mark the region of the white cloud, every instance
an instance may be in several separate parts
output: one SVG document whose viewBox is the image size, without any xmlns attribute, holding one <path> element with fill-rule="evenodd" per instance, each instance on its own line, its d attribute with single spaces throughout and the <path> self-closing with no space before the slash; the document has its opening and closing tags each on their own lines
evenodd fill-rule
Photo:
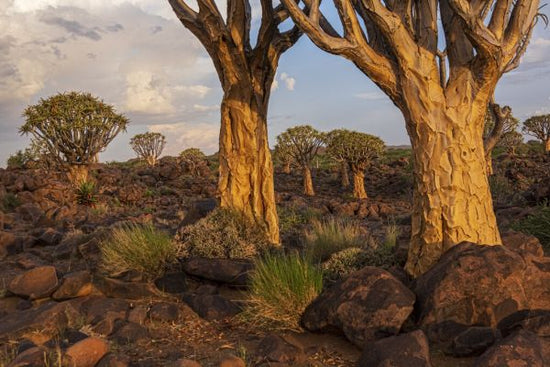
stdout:
<svg viewBox="0 0 550 367">
<path fill-rule="evenodd" d="M 292 77 L 287 74 L 288 73 L 283 72 L 281 75 L 280 80 L 284 81 L 286 89 L 290 91 L 294 91 L 295 86 L 296 82 L 295 78 Z"/>
<path fill-rule="evenodd" d="M 195 123 L 192 124 L 183 122 L 181 123 L 154 125 L 147 126 L 150 131 L 161 133 L 166 136 L 167 141 L 167 145 L 165 150 L 165 154 L 170 155 L 178 155 L 182 150 L 193 147 L 199 148 L 208 154 L 214 153 L 218 150 L 219 138 L 219 124 Z"/>
<path fill-rule="evenodd" d="M 375 101 L 373 100 L 379 100 L 384 99 L 387 97 L 386 96 L 379 92 L 367 92 L 363 93 L 358 93 L 353 96 L 360 99 Z"/>
<path fill-rule="evenodd" d="M 127 87 L 126 96 L 126 109 L 131 112 L 140 112 L 154 114 L 171 113 L 175 111 L 172 101 L 172 94 L 162 80 L 154 76 L 151 72 L 145 71 L 129 73 L 126 78 Z"/>
<path fill-rule="evenodd" d="M 207 105 L 194 104 L 193 107 L 194 110 L 200 112 L 204 112 L 219 111 L 220 107 L 219 105 L 213 105 L 205 106 Z"/>
<path fill-rule="evenodd" d="M 175 87 L 175 90 L 182 93 L 184 96 L 189 97 L 195 97 L 201 99 L 205 98 L 206 95 L 210 92 L 211 88 L 208 87 L 203 85 L 192 85 L 190 86 L 179 86 Z"/>
<path fill-rule="evenodd" d="M 278 89 L 279 85 L 279 83 L 277 79 L 274 79 L 271 86 L 271 91 L 274 91 Z"/>
</svg>

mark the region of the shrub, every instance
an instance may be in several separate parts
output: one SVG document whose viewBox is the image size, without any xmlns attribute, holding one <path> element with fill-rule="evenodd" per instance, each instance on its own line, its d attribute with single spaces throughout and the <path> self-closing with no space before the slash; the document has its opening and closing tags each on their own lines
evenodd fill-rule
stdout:
<svg viewBox="0 0 550 367">
<path fill-rule="evenodd" d="M 200 149 L 196 148 L 188 148 L 181 152 L 179 156 L 180 160 L 186 165 L 188 170 L 191 175 L 195 176 L 199 176 L 199 170 L 200 164 L 207 161 L 207 157 L 205 155 Z"/>
<path fill-rule="evenodd" d="M 535 213 L 520 221 L 512 226 L 513 229 L 537 237 L 543 246 L 545 253 L 550 254 L 550 206 L 546 203 L 536 208 Z"/>
<path fill-rule="evenodd" d="M 95 195 L 96 191 L 96 187 L 93 181 L 84 181 L 79 184 L 76 190 L 76 197 L 77 203 L 81 205 L 92 206 L 98 201 Z"/>
<path fill-rule="evenodd" d="M 1 206 L 3 211 L 10 212 L 14 210 L 19 206 L 21 205 L 19 198 L 14 194 L 12 193 L 7 193 L 2 197 Z"/>
<path fill-rule="evenodd" d="M 296 254 L 289 255 L 273 254 L 266 254 L 263 258 L 256 260 L 255 269 L 251 276 L 251 285 L 249 299 L 243 317 L 255 324 L 273 329 L 301 331 L 299 323 L 300 318 L 307 306 L 315 299 L 322 289 L 322 271 L 304 258 Z"/>
<path fill-rule="evenodd" d="M 305 250 L 308 258 L 315 262 L 321 262 L 325 261 L 333 254 L 346 248 L 355 247 L 360 247 L 364 244 L 365 240 L 360 227 L 357 222 L 333 217 L 323 220 L 313 220 L 311 229 L 305 232 Z"/>
<path fill-rule="evenodd" d="M 175 247 L 170 237 L 166 234 L 156 229 L 151 225 L 126 224 L 118 228 L 113 229 L 111 236 L 106 240 L 101 242 L 100 247 L 102 258 L 101 268 L 108 274 L 113 275 L 119 274 L 131 270 L 135 270 L 141 273 L 149 280 L 162 276 L 167 265 L 175 260 Z"/>
<path fill-rule="evenodd" d="M 176 238 L 178 242 L 177 247 L 178 257 L 187 257 L 192 256 L 212 258 L 225 258 L 240 259 L 253 258 L 271 246 L 265 234 L 265 229 L 247 218 L 243 214 L 226 209 L 217 208 L 207 216 L 201 219 L 195 224 L 181 228 L 178 232 Z"/>
</svg>

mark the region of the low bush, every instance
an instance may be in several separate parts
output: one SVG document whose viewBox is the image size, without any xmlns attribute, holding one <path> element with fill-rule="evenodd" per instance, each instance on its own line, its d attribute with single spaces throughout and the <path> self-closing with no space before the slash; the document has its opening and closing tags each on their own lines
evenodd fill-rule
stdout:
<svg viewBox="0 0 550 367">
<path fill-rule="evenodd" d="M 156 229 L 151 225 L 126 224 L 118 228 L 113 229 L 110 237 L 100 243 L 100 247 L 102 258 L 101 267 L 109 275 L 114 276 L 130 270 L 134 270 L 143 274 L 147 280 L 151 280 L 160 277 L 164 273 L 166 266 L 175 261 L 175 247 L 169 235 Z"/>
<path fill-rule="evenodd" d="M 255 269 L 251 277 L 250 295 L 243 316 L 248 322 L 271 329 L 300 331 L 300 318 L 307 306 L 315 299 L 322 289 L 322 271 L 305 258 L 297 254 L 286 255 L 276 254 L 266 254 L 265 256 L 257 260 L 255 264 Z"/>
<path fill-rule="evenodd" d="M 537 207 L 535 212 L 517 223 L 512 225 L 513 229 L 524 233 L 532 235 L 538 238 L 542 245 L 546 254 L 550 254 L 550 206 L 547 202 Z"/>
<path fill-rule="evenodd" d="M 77 203 L 81 205 L 92 206 L 97 202 L 96 193 L 96 187 L 94 182 L 90 181 L 85 181 L 80 183 L 76 189 L 76 197 Z"/>
<path fill-rule="evenodd" d="M 227 209 L 217 208 L 207 216 L 201 219 L 195 224 L 181 228 L 176 235 L 177 243 L 177 251 L 178 257 L 188 257 L 192 256 L 214 258 L 246 259 L 254 257 L 262 253 L 271 246 L 265 234 L 265 229 L 247 218 L 242 214 Z"/>
<path fill-rule="evenodd" d="M 324 262 L 333 254 L 347 248 L 354 247 L 362 247 L 366 242 L 358 223 L 350 220 L 343 219 L 332 217 L 322 220 L 314 220 L 310 229 L 305 232 L 305 251 L 308 258 L 315 262 Z"/>
</svg>

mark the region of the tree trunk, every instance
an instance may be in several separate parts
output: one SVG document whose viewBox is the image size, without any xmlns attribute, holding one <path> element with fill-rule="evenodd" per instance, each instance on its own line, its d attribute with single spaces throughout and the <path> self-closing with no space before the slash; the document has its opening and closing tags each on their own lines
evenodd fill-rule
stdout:
<svg viewBox="0 0 550 367">
<path fill-rule="evenodd" d="M 224 93 L 221 108 L 221 122 L 219 159 L 220 163 L 219 172 L 219 183 L 218 187 L 221 199 L 221 207 L 238 211 L 243 213 L 265 228 L 269 240 L 274 244 L 279 244 L 279 237 L 278 220 L 275 199 L 273 175 L 273 166 L 268 145 L 267 128 L 267 108 L 263 108 L 257 104 L 259 99 L 246 87 L 236 85 Z"/>
<path fill-rule="evenodd" d="M 494 174 L 493 166 L 492 153 L 493 152 L 489 152 L 486 156 L 486 172 L 488 176 L 490 176 Z"/>
<path fill-rule="evenodd" d="M 290 175 L 291 171 L 290 163 L 285 163 L 283 166 L 283 173 L 288 175 L 289 173 Z"/>
<path fill-rule="evenodd" d="M 304 194 L 308 196 L 314 196 L 315 194 L 313 187 L 311 172 L 309 166 L 304 166 L 303 169 L 303 178 L 304 190 Z"/>
<path fill-rule="evenodd" d="M 545 142 L 545 151 L 548 153 L 550 153 L 550 139 L 547 139 Z"/>
<path fill-rule="evenodd" d="M 348 169 L 348 163 L 344 161 L 342 162 L 341 163 L 341 184 L 342 188 L 347 188 L 351 185 L 350 184 Z"/>
<path fill-rule="evenodd" d="M 154 166 L 156 165 L 156 161 L 157 161 L 155 157 L 151 156 L 150 156 L 146 158 L 147 164 L 150 166 Z"/>
<path fill-rule="evenodd" d="M 355 198 L 360 199 L 365 199 L 367 198 L 367 194 L 365 190 L 364 183 L 364 170 L 354 167 L 352 167 L 354 185 L 353 190 L 353 194 Z"/>
<path fill-rule="evenodd" d="M 89 173 L 89 169 L 87 165 L 70 165 L 67 172 L 67 176 L 70 182 L 76 186 L 78 186 L 84 182 L 87 182 L 88 180 Z"/>
<path fill-rule="evenodd" d="M 409 120 L 407 124 L 413 149 L 415 185 L 414 189 L 412 223 L 412 235 L 406 269 L 412 276 L 418 276 L 426 271 L 437 262 L 441 255 L 451 247 L 464 241 L 488 245 L 499 245 L 501 241 L 493 209 L 486 171 L 486 166 L 482 135 L 483 122 L 473 123 L 471 119 L 482 119 L 483 113 L 478 112 L 487 105 L 479 102 L 477 109 L 470 105 L 446 110 L 440 105 L 426 101 L 422 106 L 408 114 L 417 120 L 413 123 Z"/>
</svg>

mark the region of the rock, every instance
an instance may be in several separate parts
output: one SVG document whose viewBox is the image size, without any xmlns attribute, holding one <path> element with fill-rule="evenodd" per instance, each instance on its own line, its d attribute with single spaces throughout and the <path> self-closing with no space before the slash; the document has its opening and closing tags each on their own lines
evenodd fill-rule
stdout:
<svg viewBox="0 0 550 367">
<path fill-rule="evenodd" d="M 126 185 L 121 185 L 118 189 L 118 197 L 122 203 L 135 203 L 142 200 L 145 194 L 146 189 L 144 186 L 136 184 L 130 184 Z"/>
<path fill-rule="evenodd" d="M 9 255 L 12 255 L 21 252 L 22 248 L 21 243 L 19 242 L 14 234 L 8 232 L 0 231 L 0 261 Z"/>
<path fill-rule="evenodd" d="M 186 292 L 187 288 L 185 277 L 185 273 L 181 272 L 176 272 L 174 273 L 168 273 L 159 278 L 155 280 L 155 286 L 163 292 L 174 294 L 180 294 Z"/>
<path fill-rule="evenodd" d="M 94 278 L 94 284 L 106 297 L 130 299 L 134 300 L 144 298 L 159 296 L 159 293 L 154 284 L 146 283 L 127 282 L 115 279 L 104 277 L 98 277 L 100 276 Z"/>
<path fill-rule="evenodd" d="M 138 324 L 129 322 L 120 327 L 114 334 L 111 338 L 121 345 L 131 344 L 136 343 L 142 340 L 148 339 L 150 336 L 148 330 L 144 327 Z"/>
<path fill-rule="evenodd" d="M 542 367 L 546 366 L 543 357 L 543 353 L 540 339 L 534 334 L 528 331 L 520 330 L 519 331 L 496 343 L 484 353 L 475 361 L 474 366 L 477 367 L 516 366 Z"/>
<path fill-rule="evenodd" d="M 38 204 L 32 203 L 27 203 L 21 205 L 17 207 L 16 212 L 22 220 L 35 224 L 41 220 L 44 215 L 44 211 L 40 207 Z"/>
<path fill-rule="evenodd" d="M 228 356 L 227 356 L 222 359 L 219 365 L 219 367 L 246 367 L 246 364 L 242 359 L 232 355 Z"/>
<path fill-rule="evenodd" d="M 143 305 L 137 305 L 129 311 L 128 317 L 127 320 L 141 325 L 144 324 L 147 319 L 149 310 L 147 306 Z"/>
<path fill-rule="evenodd" d="M 7 367 L 14 367 L 37 366 L 43 366 L 44 364 L 45 354 L 46 356 L 47 352 L 44 348 L 38 347 L 31 347 L 18 355 Z"/>
<path fill-rule="evenodd" d="M 458 357 L 464 357 L 476 355 L 480 355 L 482 353 L 489 347 L 494 344 L 495 341 L 500 338 L 500 334 L 498 330 L 493 329 L 489 327 L 470 327 L 455 337 L 452 342 L 452 343 L 445 353 Z"/>
<path fill-rule="evenodd" d="M 0 299 L 0 318 L 5 316 L 5 315 L 32 307 L 32 303 L 29 301 L 21 298 L 15 297 L 5 297 Z"/>
<path fill-rule="evenodd" d="M 291 336 L 282 337 L 277 335 L 268 335 L 261 341 L 260 341 L 256 355 L 264 360 L 270 362 L 286 363 L 291 364 L 303 363 L 306 359 L 303 346 Z"/>
<path fill-rule="evenodd" d="M 468 326 L 484 326 L 495 327 L 500 320 L 521 309 L 550 309 L 550 258 L 536 258 L 532 256 L 523 257 L 518 253 L 504 246 L 481 246 L 469 243 L 462 243 L 452 248 L 444 254 L 436 265 L 415 280 L 414 289 L 417 296 L 416 309 L 419 323 L 424 329 L 437 328 L 437 324 L 448 321 Z"/>
<path fill-rule="evenodd" d="M 195 223 L 201 219 L 205 217 L 216 208 L 217 204 L 217 200 L 213 198 L 198 200 L 194 202 L 182 221 L 179 223 L 179 227 L 190 225 Z"/>
<path fill-rule="evenodd" d="M 52 294 L 52 298 L 56 300 L 63 300 L 72 298 L 83 297 L 89 295 L 92 291 L 93 287 L 91 281 L 91 274 L 87 271 L 80 271 L 68 274 L 64 276 L 60 287 Z"/>
<path fill-rule="evenodd" d="M 63 233 L 59 232 L 52 228 L 45 228 L 47 229 L 41 230 L 34 234 L 37 238 L 34 245 L 37 246 L 55 246 L 59 244 L 63 238 Z"/>
<path fill-rule="evenodd" d="M 67 348 L 65 355 L 64 363 L 68 366 L 75 367 L 94 367 L 107 353 L 109 349 L 109 346 L 107 342 L 101 339 L 94 337 L 89 337 Z"/>
<path fill-rule="evenodd" d="M 497 326 L 503 336 L 507 336 L 516 330 L 523 329 L 530 331 L 541 337 L 550 337 L 550 310 L 522 310 L 508 316 L 500 321 Z"/>
<path fill-rule="evenodd" d="M 55 267 L 51 266 L 41 266 L 28 271 L 15 277 L 9 284 L 8 289 L 11 293 L 31 299 L 31 300 L 50 296 L 57 288 L 59 284 Z"/>
<path fill-rule="evenodd" d="M 365 348 L 357 364 L 357 367 L 431 367 L 428 341 L 424 333 L 420 329 L 409 333 L 385 338 L 369 344 Z"/>
<path fill-rule="evenodd" d="M 86 318 L 86 322 L 92 324 L 96 324 L 103 320 L 108 319 L 114 320 L 118 319 L 125 320 L 130 306 L 126 300 L 100 297 L 93 297 L 82 303 L 82 311 Z"/>
<path fill-rule="evenodd" d="M 238 260 L 226 259 L 212 259 L 195 257 L 188 259 L 183 262 L 183 268 L 186 273 L 192 276 L 237 286 L 246 286 L 248 283 L 248 273 L 253 269 L 253 265 L 251 262 Z"/>
<path fill-rule="evenodd" d="M 508 231 L 502 235 L 502 241 L 505 246 L 517 252 L 524 257 L 528 255 L 531 255 L 538 258 L 544 256 L 544 251 L 541 244 L 537 237 L 518 232 L 512 231 Z"/>
<path fill-rule="evenodd" d="M 177 321 L 180 314 L 178 305 L 173 303 L 161 302 L 163 303 L 159 303 L 152 305 L 149 314 L 150 319 L 154 321 L 167 322 Z"/>
<path fill-rule="evenodd" d="M 169 367 L 201 367 L 201 364 L 193 360 L 187 359 L 180 359 L 176 361 L 169 365 Z"/>
<path fill-rule="evenodd" d="M 302 317 L 302 323 L 305 328 L 311 331 L 322 331 L 336 328 L 342 331 L 349 340 L 358 346 L 363 347 L 367 342 L 398 333 L 402 325 L 412 312 L 415 298 L 413 293 L 387 271 L 372 267 L 365 267 L 325 290 L 306 309 Z"/>
<path fill-rule="evenodd" d="M 213 294 L 197 294 L 195 295 L 187 294 L 183 296 L 183 300 L 202 318 L 210 321 L 215 320 L 220 320 L 234 316 L 242 311 L 241 308 L 231 301 L 219 295 Z"/>
<path fill-rule="evenodd" d="M 126 367 L 130 366 L 130 362 L 128 358 L 124 356 L 115 355 L 111 353 L 109 353 L 103 357 L 97 365 L 96 367 Z"/>
</svg>

